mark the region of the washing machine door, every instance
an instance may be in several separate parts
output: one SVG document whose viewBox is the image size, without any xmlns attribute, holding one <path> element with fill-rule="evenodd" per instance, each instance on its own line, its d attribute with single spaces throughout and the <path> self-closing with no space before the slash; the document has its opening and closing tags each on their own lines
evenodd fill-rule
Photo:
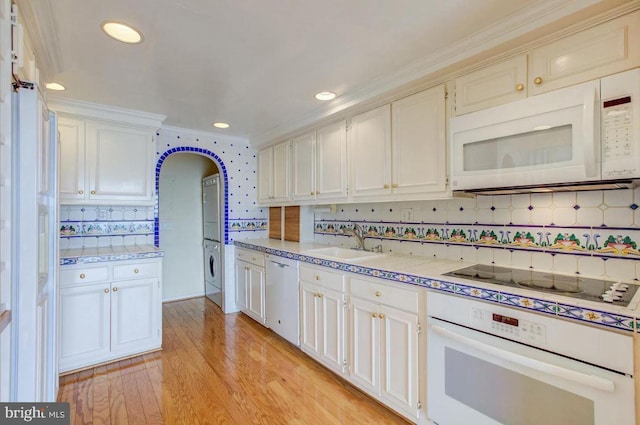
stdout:
<svg viewBox="0 0 640 425">
<path fill-rule="evenodd" d="M 220 276 L 220 246 L 218 242 L 205 241 L 204 253 L 205 283 L 205 295 L 220 305 L 222 288 Z"/>
</svg>

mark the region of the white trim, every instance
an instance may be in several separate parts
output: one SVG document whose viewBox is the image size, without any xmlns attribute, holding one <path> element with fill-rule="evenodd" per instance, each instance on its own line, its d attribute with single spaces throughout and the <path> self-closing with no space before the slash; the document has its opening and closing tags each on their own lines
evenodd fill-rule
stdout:
<svg viewBox="0 0 640 425">
<path fill-rule="evenodd" d="M 155 130 L 161 127 L 162 123 L 167 117 L 163 115 L 134 110 L 76 100 L 63 98 L 55 96 L 49 96 L 47 103 L 50 109 L 56 112 L 63 113 L 85 118 L 91 118 L 109 121 L 120 124 L 124 123 L 134 125 L 151 128 Z"/>
</svg>

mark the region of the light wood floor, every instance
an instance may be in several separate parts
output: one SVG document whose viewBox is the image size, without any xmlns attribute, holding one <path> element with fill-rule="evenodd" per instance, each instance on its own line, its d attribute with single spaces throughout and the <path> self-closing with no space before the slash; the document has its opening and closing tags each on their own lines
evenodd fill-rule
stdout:
<svg viewBox="0 0 640 425">
<path fill-rule="evenodd" d="M 142 356 L 61 377 L 59 400 L 71 402 L 72 424 L 269 424 L 408 424 L 403 419 L 338 378 L 280 337 L 239 313 L 224 316 L 217 306 L 203 298 L 165 304 L 163 308 L 163 351 Z"/>
</svg>

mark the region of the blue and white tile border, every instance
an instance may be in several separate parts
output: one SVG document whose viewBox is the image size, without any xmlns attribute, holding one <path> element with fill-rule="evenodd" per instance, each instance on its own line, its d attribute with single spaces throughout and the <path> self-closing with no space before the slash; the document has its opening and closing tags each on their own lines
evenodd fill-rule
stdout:
<svg viewBox="0 0 640 425">
<path fill-rule="evenodd" d="M 263 252 L 268 254 L 351 273 L 389 280 L 399 283 L 411 284 L 434 290 L 482 300 L 528 310 L 540 313 L 588 323 L 624 331 L 634 332 L 640 324 L 640 319 L 632 317 L 568 304 L 539 299 L 500 291 L 496 291 L 470 285 L 433 279 L 424 276 L 405 274 L 334 261 L 251 244 L 235 240 L 234 245 L 244 248 Z"/>
</svg>

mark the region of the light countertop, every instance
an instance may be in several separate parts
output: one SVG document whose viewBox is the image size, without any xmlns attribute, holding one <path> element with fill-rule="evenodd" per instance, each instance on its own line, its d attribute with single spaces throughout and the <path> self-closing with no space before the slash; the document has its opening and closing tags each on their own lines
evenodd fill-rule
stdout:
<svg viewBox="0 0 640 425">
<path fill-rule="evenodd" d="M 381 256 L 359 259 L 351 261 L 338 260 L 310 253 L 309 250 L 329 247 L 323 244 L 290 242 L 264 238 L 235 241 L 236 246 L 262 251 L 268 254 L 292 258 L 302 262 L 331 268 L 346 272 L 381 278 L 399 283 L 414 284 L 428 289 L 507 305 L 540 313 L 555 315 L 570 319 L 627 331 L 636 330 L 636 320 L 640 321 L 640 291 L 636 294 L 628 307 L 623 307 L 524 289 L 500 286 L 495 284 L 474 281 L 443 275 L 445 273 L 471 265 L 471 263 L 453 260 L 387 253 Z"/>
<path fill-rule="evenodd" d="M 135 259 L 163 257 L 164 251 L 152 245 L 129 245 L 127 246 L 120 246 L 98 247 L 60 250 L 60 265 L 81 264 L 108 261 L 121 261 Z"/>
</svg>

